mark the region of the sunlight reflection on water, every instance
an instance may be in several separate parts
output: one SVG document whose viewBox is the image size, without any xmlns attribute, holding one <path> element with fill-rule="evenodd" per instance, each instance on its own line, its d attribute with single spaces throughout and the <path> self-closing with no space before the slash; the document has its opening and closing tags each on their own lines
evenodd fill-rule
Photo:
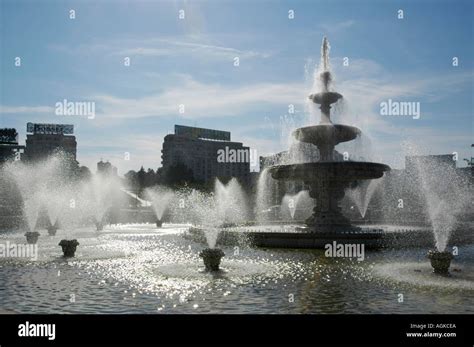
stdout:
<svg viewBox="0 0 474 347">
<path fill-rule="evenodd" d="M 367 261 L 359 262 L 355 260 L 326 258 L 321 250 L 272 250 L 241 248 L 237 254 L 233 248 L 222 248 L 226 254 L 222 261 L 222 271 L 216 274 L 206 273 L 198 253 L 204 246 L 185 239 L 180 235 L 187 227 L 167 225 L 162 229 L 149 225 L 122 225 L 109 227 L 98 233 L 89 229 L 82 229 L 70 234 L 80 242 L 75 259 L 63 260 L 58 241 L 65 236 L 61 229 L 55 237 L 46 236 L 43 231 L 38 243 L 39 261 L 24 259 L 0 259 L 0 309 L 24 313 L 326 313 L 455 313 L 468 312 L 474 305 L 472 278 L 464 278 L 465 286 L 429 285 L 429 274 L 415 271 L 418 265 L 425 273 L 429 270 L 424 254 L 425 250 L 387 251 L 372 252 L 366 255 Z M 460 261 L 466 267 L 472 266 L 474 246 L 462 248 Z M 25 243 L 23 233 L 0 234 L 0 243 L 9 242 Z M 401 280 L 404 285 L 404 293 L 410 296 L 410 305 L 399 304 L 397 300 Z M 466 277 L 461 271 L 457 276 Z M 295 301 L 288 300 L 291 295 Z M 437 298 L 433 303 L 433 294 Z"/>
</svg>

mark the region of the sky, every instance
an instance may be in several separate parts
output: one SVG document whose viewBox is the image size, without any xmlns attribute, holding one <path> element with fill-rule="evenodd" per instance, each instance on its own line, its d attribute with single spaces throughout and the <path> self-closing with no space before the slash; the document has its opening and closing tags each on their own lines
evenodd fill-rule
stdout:
<svg viewBox="0 0 474 347">
<path fill-rule="evenodd" d="M 344 106 L 332 116 L 333 122 L 354 125 L 361 129 L 372 154 L 370 159 L 384 162 L 395 168 L 403 168 L 405 154 L 436 154 L 458 153 L 458 166 L 465 166 L 463 159 L 473 156 L 471 145 L 474 141 L 473 103 L 474 91 L 474 2 L 469 0 L 351 1 L 276 1 L 271 0 L 175 1 L 66 1 L 0 0 L 1 75 L 0 84 L 0 127 L 15 127 L 20 134 L 20 143 L 24 144 L 27 122 L 74 124 L 78 145 L 77 160 L 94 171 L 99 160 L 109 160 L 123 174 L 132 169 L 160 167 L 163 136 L 174 132 L 174 124 L 194 126 L 231 131 L 233 140 L 249 146 L 262 156 L 288 149 L 293 127 L 319 123 L 319 115 L 308 108 L 307 95 L 313 90 L 313 76 L 319 62 L 321 42 L 324 36 L 328 36 L 335 90 L 344 95 Z M 380 104 L 389 100 L 420 103 L 420 117 L 381 115 Z M 79 115 L 55 115 L 55 104 L 64 100 L 75 102 L 94 102 L 95 118 Z M 295 113 L 289 113 L 289 104 L 295 105 Z M 16 57 L 21 57 L 21 66 L 15 66 Z M 184 113 L 180 113 L 180 105 L 184 105 Z"/>
</svg>

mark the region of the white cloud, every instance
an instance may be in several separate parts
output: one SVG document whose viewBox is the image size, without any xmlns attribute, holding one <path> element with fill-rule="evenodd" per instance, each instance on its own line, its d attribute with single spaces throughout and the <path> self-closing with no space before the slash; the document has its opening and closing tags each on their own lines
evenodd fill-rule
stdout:
<svg viewBox="0 0 474 347">
<path fill-rule="evenodd" d="M 263 58 L 267 58 L 271 55 L 268 53 L 264 53 L 248 50 L 241 50 L 234 48 L 208 44 L 198 42 L 180 41 L 172 39 L 153 39 L 149 40 L 137 40 L 139 41 L 129 43 L 129 48 L 114 51 L 113 54 L 124 56 L 136 56 L 140 55 L 145 56 L 177 56 L 196 55 L 208 59 L 209 57 L 231 59 L 235 57 L 246 58 L 252 58 L 256 57 Z"/>
<path fill-rule="evenodd" d="M 54 112 L 54 108 L 50 106 L 12 106 L 0 105 L 0 113 L 3 114 L 13 114 L 30 113 L 28 114 L 35 113 L 52 113 Z"/>
<path fill-rule="evenodd" d="M 269 58 L 272 53 L 228 47 L 213 43 L 211 40 L 204 36 L 184 36 L 186 37 L 148 38 L 123 38 L 119 40 L 110 40 L 106 42 L 93 42 L 73 46 L 59 45 L 50 45 L 52 49 L 74 55 L 79 55 L 87 53 L 89 55 L 93 52 L 102 55 L 127 56 L 134 57 L 138 56 L 161 57 L 188 57 L 199 58 L 205 60 L 229 60 L 238 57 L 242 59 L 257 58 Z"/>
<path fill-rule="evenodd" d="M 352 27 L 357 23 L 353 20 L 344 20 L 346 21 L 342 21 L 334 23 L 325 23 L 318 25 L 323 29 L 324 33 L 331 34 L 335 34 L 341 31 L 343 31 Z"/>
<path fill-rule="evenodd" d="M 182 84 L 171 87 L 163 92 L 137 98 L 121 98 L 106 94 L 93 96 L 89 99 L 96 101 L 96 106 L 99 111 L 97 117 L 105 119 L 111 118 L 116 119 L 136 118 L 152 116 L 162 117 L 179 116 L 189 119 L 212 117 L 224 117 L 237 115 L 249 110 L 253 107 L 264 104 L 273 104 L 286 105 L 290 103 L 299 103 L 304 99 L 303 84 L 261 83 L 242 86 L 231 86 L 214 83 L 205 84 L 188 77 L 183 79 Z M 179 114 L 179 105 L 184 105 L 184 114 Z"/>
</svg>

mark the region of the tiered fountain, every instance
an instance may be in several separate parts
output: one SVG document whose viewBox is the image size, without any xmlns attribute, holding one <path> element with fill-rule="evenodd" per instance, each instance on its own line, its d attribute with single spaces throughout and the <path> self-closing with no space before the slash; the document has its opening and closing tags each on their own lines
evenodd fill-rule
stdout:
<svg viewBox="0 0 474 347">
<path fill-rule="evenodd" d="M 309 99 L 320 106 L 321 112 L 321 120 L 320 124 L 296 129 L 292 135 L 299 141 L 315 145 L 319 149 L 320 160 L 316 162 L 282 165 L 276 165 L 269 169 L 273 178 L 279 180 L 292 180 L 304 181 L 306 185 L 310 187 L 310 197 L 317 201 L 313 213 L 305 222 L 305 226 L 298 230 L 302 232 L 320 234 L 309 237 L 307 247 L 315 246 L 314 241 L 319 238 L 330 239 L 339 238 L 345 234 L 357 234 L 357 238 L 367 239 L 375 236 L 369 231 L 363 231 L 350 223 L 349 219 L 343 215 L 339 205 L 345 194 L 345 190 L 357 181 L 376 179 L 382 177 L 385 171 L 390 170 L 389 166 L 380 163 L 347 161 L 337 160 L 343 156 L 334 149 L 340 143 L 353 140 L 361 133 L 360 129 L 353 126 L 332 123 L 330 116 L 331 105 L 342 99 L 342 95 L 331 90 L 332 75 L 329 69 L 329 43 L 325 37 L 323 40 L 321 56 L 320 78 L 323 88 L 321 92 L 309 95 Z M 294 245 L 305 246 L 301 239 Z"/>
</svg>

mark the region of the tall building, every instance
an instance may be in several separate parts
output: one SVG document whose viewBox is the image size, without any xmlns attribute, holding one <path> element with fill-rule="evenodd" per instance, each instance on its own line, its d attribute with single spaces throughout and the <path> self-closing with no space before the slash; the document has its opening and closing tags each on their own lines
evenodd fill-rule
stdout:
<svg viewBox="0 0 474 347">
<path fill-rule="evenodd" d="M 73 125 L 57 124 L 49 124 L 27 123 L 27 130 L 26 147 L 24 155 L 25 160 L 30 161 L 35 161 L 44 159 L 58 150 L 61 150 L 76 159 L 77 145 L 76 139 L 73 135 Z"/>
<path fill-rule="evenodd" d="M 0 131 L 0 164 L 5 162 L 9 160 L 20 160 L 20 154 L 24 150 L 24 146 L 18 144 L 18 134 L 15 128 L 2 128 Z"/>
<path fill-rule="evenodd" d="M 250 148 L 245 146 L 239 142 L 232 142 L 230 132 L 217 130 L 175 125 L 175 133 L 165 136 L 162 151 L 162 165 L 165 170 L 180 163 L 191 169 L 196 180 L 206 183 L 212 182 L 217 177 L 235 177 L 246 183 L 250 183 Z"/>
</svg>

